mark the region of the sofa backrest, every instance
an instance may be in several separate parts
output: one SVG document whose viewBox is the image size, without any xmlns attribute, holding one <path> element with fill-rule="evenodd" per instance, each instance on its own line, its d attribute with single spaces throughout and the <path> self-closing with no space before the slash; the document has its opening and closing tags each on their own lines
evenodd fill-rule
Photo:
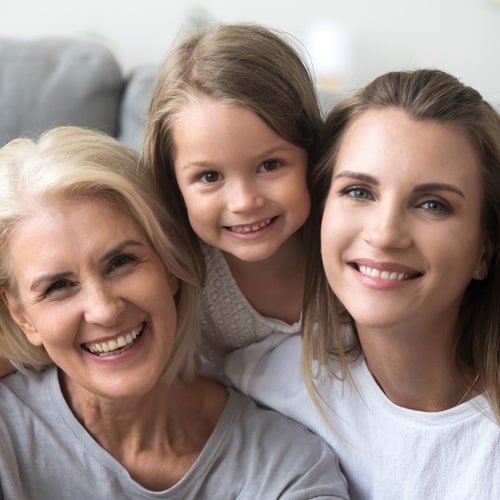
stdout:
<svg viewBox="0 0 500 500">
<path fill-rule="evenodd" d="M 12 139 L 21 136 L 36 138 L 43 130 L 60 125 L 74 125 L 97 129 L 114 136 L 118 134 L 119 109 L 123 91 L 124 81 L 119 64 L 109 49 L 98 44 L 78 39 L 50 38 L 27 40 L 0 38 L 0 146 Z"/>
</svg>

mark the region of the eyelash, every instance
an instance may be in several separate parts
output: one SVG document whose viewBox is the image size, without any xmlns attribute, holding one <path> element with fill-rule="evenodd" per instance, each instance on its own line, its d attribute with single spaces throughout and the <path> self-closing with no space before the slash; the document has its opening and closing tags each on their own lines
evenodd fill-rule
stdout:
<svg viewBox="0 0 500 500">
<path fill-rule="evenodd" d="M 281 164 L 280 160 L 274 159 L 270 159 L 263 162 L 262 163 L 259 167 L 259 171 L 270 172 L 276 170 Z M 271 167 L 270 169 L 266 168 L 270 166 Z"/>
<path fill-rule="evenodd" d="M 418 203 L 416 206 L 430 212 L 439 213 L 451 213 L 452 209 L 450 205 L 443 200 L 432 198 L 426 200 Z M 354 199 L 359 200 L 370 200 L 375 199 L 371 192 L 367 188 L 359 186 L 351 186 L 340 191 L 341 196 L 348 196 Z M 424 208 L 425 205 L 434 205 L 436 208 Z M 355 196 L 356 193 L 361 193 L 366 196 Z"/>
<path fill-rule="evenodd" d="M 349 187 L 344 189 L 339 192 L 343 196 L 348 196 L 355 199 L 372 199 L 371 193 L 366 188 L 359 186 L 351 186 Z M 362 198 L 353 194 L 356 192 L 361 192 L 365 194 L 365 195 L 369 195 L 370 197 L 367 196 Z"/>
<path fill-rule="evenodd" d="M 122 254 L 124 255 L 119 255 L 114 258 L 111 262 L 109 267 L 109 271 L 113 271 L 115 269 L 122 267 L 127 264 L 134 263 L 137 261 L 137 257 L 134 256 L 129 254 Z"/>
<path fill-rule="evenodd" d="M 424 205 L 428 205 L 432 204 L 438 206 L 438 208 L 430 209 L 432 208 L 425 209 L 434 212 L 450 213 L 453 211 L 452 210 L 449 204 L 443 201 L 434 199 L 430 199 L 423 202 L 418 205 L 419 207 L 423 207 Z"/>
<path fill-rule="evenodd" d="M 54 282 L 50 284 L 44 292 L 43 296 L 46 297 L 50 296 L 60 291 L 76 286 L 77 283 L 66 279 L 62 279 Z M 128 264 L 134 263 L 137 261 L 137 257 L 129 254 L 122 254 L 124 255 L 119 255 L 113 258 L 108 268 L 108 273 L 116 270 Z"/>
<path fill-rule="evenodd" d="M 220 180 L 223 175 L 216 171 L 206 171 L 199 174 L 198 179 L 203 183 L 209 184 L 214 183 Z M 260 172 L 271 172 L 275 170 L 281 166 L 282 162 L 278 160 L 274 159 L 270 159 L 263 162 L 259 165 L 258 170 Z M 215 177 L 211 180 L 208 178 L 212 176 Z"/>
<path fill-rule="evenodd" d="M 46 289 L 44 293 L 44 297 L 49 296 L 59 291 L 70 287 L 73 283 L 68 280 L 58 280 L 53 283 Z"/>
<path fill-rule="evenodd" d="M 221 174 L 215 171 L 208 171 L 201 173 L 199 176 L 199 180 L 204 183 L 208 184 L 216 182 L 220 180 Z M 216 176 L 216 179 L 212 180 L 213 181 L 207 180 L 207 176 L 209 176 L 212 175 Z"/>
</svg>

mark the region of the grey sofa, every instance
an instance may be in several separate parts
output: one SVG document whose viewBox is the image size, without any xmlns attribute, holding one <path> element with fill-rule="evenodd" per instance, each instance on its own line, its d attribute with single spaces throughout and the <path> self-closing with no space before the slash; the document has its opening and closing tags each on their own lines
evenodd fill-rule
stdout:
<svg viewBox="0 0 500 500">
<path fill-rule="evenodd" d="M 144 122 L 157 69 L 155 65 L 146 65 L 137 68 L 125 75 L 114 54 L 107 48 L 99 44 L 78 39 L 64 38 L 50 38 L 27 40 L 0 37 L 0 146 L 12 139 L 21 136 L 34 138 L 46 129 L 61 125 L 75 125 L 98 129 L 116 137 L 128 145 L 140 150 L 143 136 Z M 342 94 L 320 93 L 322 109 L 327 110 Z"/>
<path fill-rule="evenodd" d="M 17 136 L 36 137 L 44 130 L 59 125 L 75 125 L 98 129 L 116 137 L 136 149 L 140 149 L 145 116 L 156 72 L 156 66 L 143 66 L 125 75 L 112 52 L 107 48 L 98 44 L 77 39 L 47 38 L 36 40 L 23 40 L 0 38 L 0 146 Z"/>
</svg>

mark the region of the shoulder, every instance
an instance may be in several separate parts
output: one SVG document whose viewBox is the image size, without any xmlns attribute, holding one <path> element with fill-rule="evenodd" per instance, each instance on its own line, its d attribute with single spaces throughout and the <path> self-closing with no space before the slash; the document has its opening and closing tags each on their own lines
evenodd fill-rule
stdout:
<svg viewBox="0 0 500 500">
<path fill-rule="evenodd" d="M 227 428 L 232 448 L 242 448 L 248 460 L 260 469 L 259 473 L 264 480 L 267 472 L 272 472 L 275 481 L 279 478 L 293 491 L 308 491 L 306 498 L 348 498 L 346 481 L 340 469 L 338 457 L 325 441 L 300 424 L 273 410 L 259 405 L 249 398 L 231 389 L 227 408 L 234 418 Z"/>
<path fill-rule="evenodd" d="M 295 387 L 302 384 L 302 378 L 300 364 L 302 341 L 300 335 L 284 335 L 280 333 L 275 333 L 258 342 L 253 343 L 237 350 L 226 356 L 224 360 L 224 372 L 233 385 L 242 392 L 260 400 L 260 390 L 264 393 L 280 391 L 286 388 L 282 386 Z"/>
<path fill-rule="evenodd" d="M 270 459 L 277 456 L 279 460 L 286 460 L 280 451 L 293 457 L 293 461 L 297 464 L 309 465 L 323 459 L 337 460 L 336 456 L 325 441 L 302 425 L 270 408 L 258 404 L 250 398 L 230 389 L 230 398 L 228 403 L 232 408 L 233 417 L 232 424 L 234 428 L 231 434 L 234 440 L 235 433 L 240 435 L 246 446 L 254 447 L 257 452 L 263 455 L 269 455 Z M 308 449 L 308 453 L 304 454 L 304 449 Z"/>
<path fill-rule="evenodd" d="M 29 423 L 36 425 L 35 423 L 43 420 L 43 414 L 49 411 L 53 408 L 53 397 L 51 388 L 57 380 L 57 373 L 55 369 L 49 369 L 39 374 L 27 375 L 17 372 L 8 375 L 0 379 L 0 420 L 1 424 L 8 426 L 12 425 L 16 432 L 24 432 L 22 425 Z"/>
<path fill-rule="evenodd" d="M 47 371 L 37 374 L 26 375 L 17 371 L 0 378 L 0 396 L 3 401 L 9 400 L 10 401 L 19 400 L 31 394 L 35 395 L 40 393 L 45 384 L 47 377 L 50 377 L 51 370 L 47 370 Z M 6 405 L 1 405 L 4 410 Z"/>
</svg>

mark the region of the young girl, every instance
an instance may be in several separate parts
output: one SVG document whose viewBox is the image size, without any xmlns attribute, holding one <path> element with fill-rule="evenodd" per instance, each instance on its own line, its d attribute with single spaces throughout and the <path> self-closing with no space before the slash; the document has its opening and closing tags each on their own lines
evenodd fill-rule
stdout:
<svg viewBox="0 0 500 500">
<path fill-rule="evenodd" d="M 475 91 L 448 74 L 433 69 L 385 74 L 335 108 L 326 122 L 322 157 L 312 190 L 313 212 L 321 222 L 311 255 L 304 313 L 303 363 L 305 384 L 298 369 L 301 345 L 300 338 L 288 339 L 262 358 L 256 348 L 232 355 L 226 369 L 237 386 L 263 402 L 300 421 L 328 440 L 338 454 L 350 485 L 351 498 L 417 499 L 500 498 L 500 270 L 497 258 L 500 241 L 500 117 Z M 266 340 L 258 349 L 266 351 Z M 321 410 L 314 411 L 313 399 Z"/>
<path fill-rule="evenodd" d="M 322 121 L 311 75 L 291 41 L 265 28 L 254 25 L 223 25 L 181 41 L 167 56 L 160 70 L 152 98 L 146 130 L 144 152 L 146 162 L 153 170 L 166 205 L 185 229 L 185 238 L 198 262 L 198 271 L 206 283 L 202 298 L 201 317 L 205 355 L 215 361 L 229 351 L 267 337 L 271 332 L 297 333 L 300 328 L 306 261 L 305 243 L 301 229 L 308 217 L 310 209 L 309 167 Z"/>
</svg>

